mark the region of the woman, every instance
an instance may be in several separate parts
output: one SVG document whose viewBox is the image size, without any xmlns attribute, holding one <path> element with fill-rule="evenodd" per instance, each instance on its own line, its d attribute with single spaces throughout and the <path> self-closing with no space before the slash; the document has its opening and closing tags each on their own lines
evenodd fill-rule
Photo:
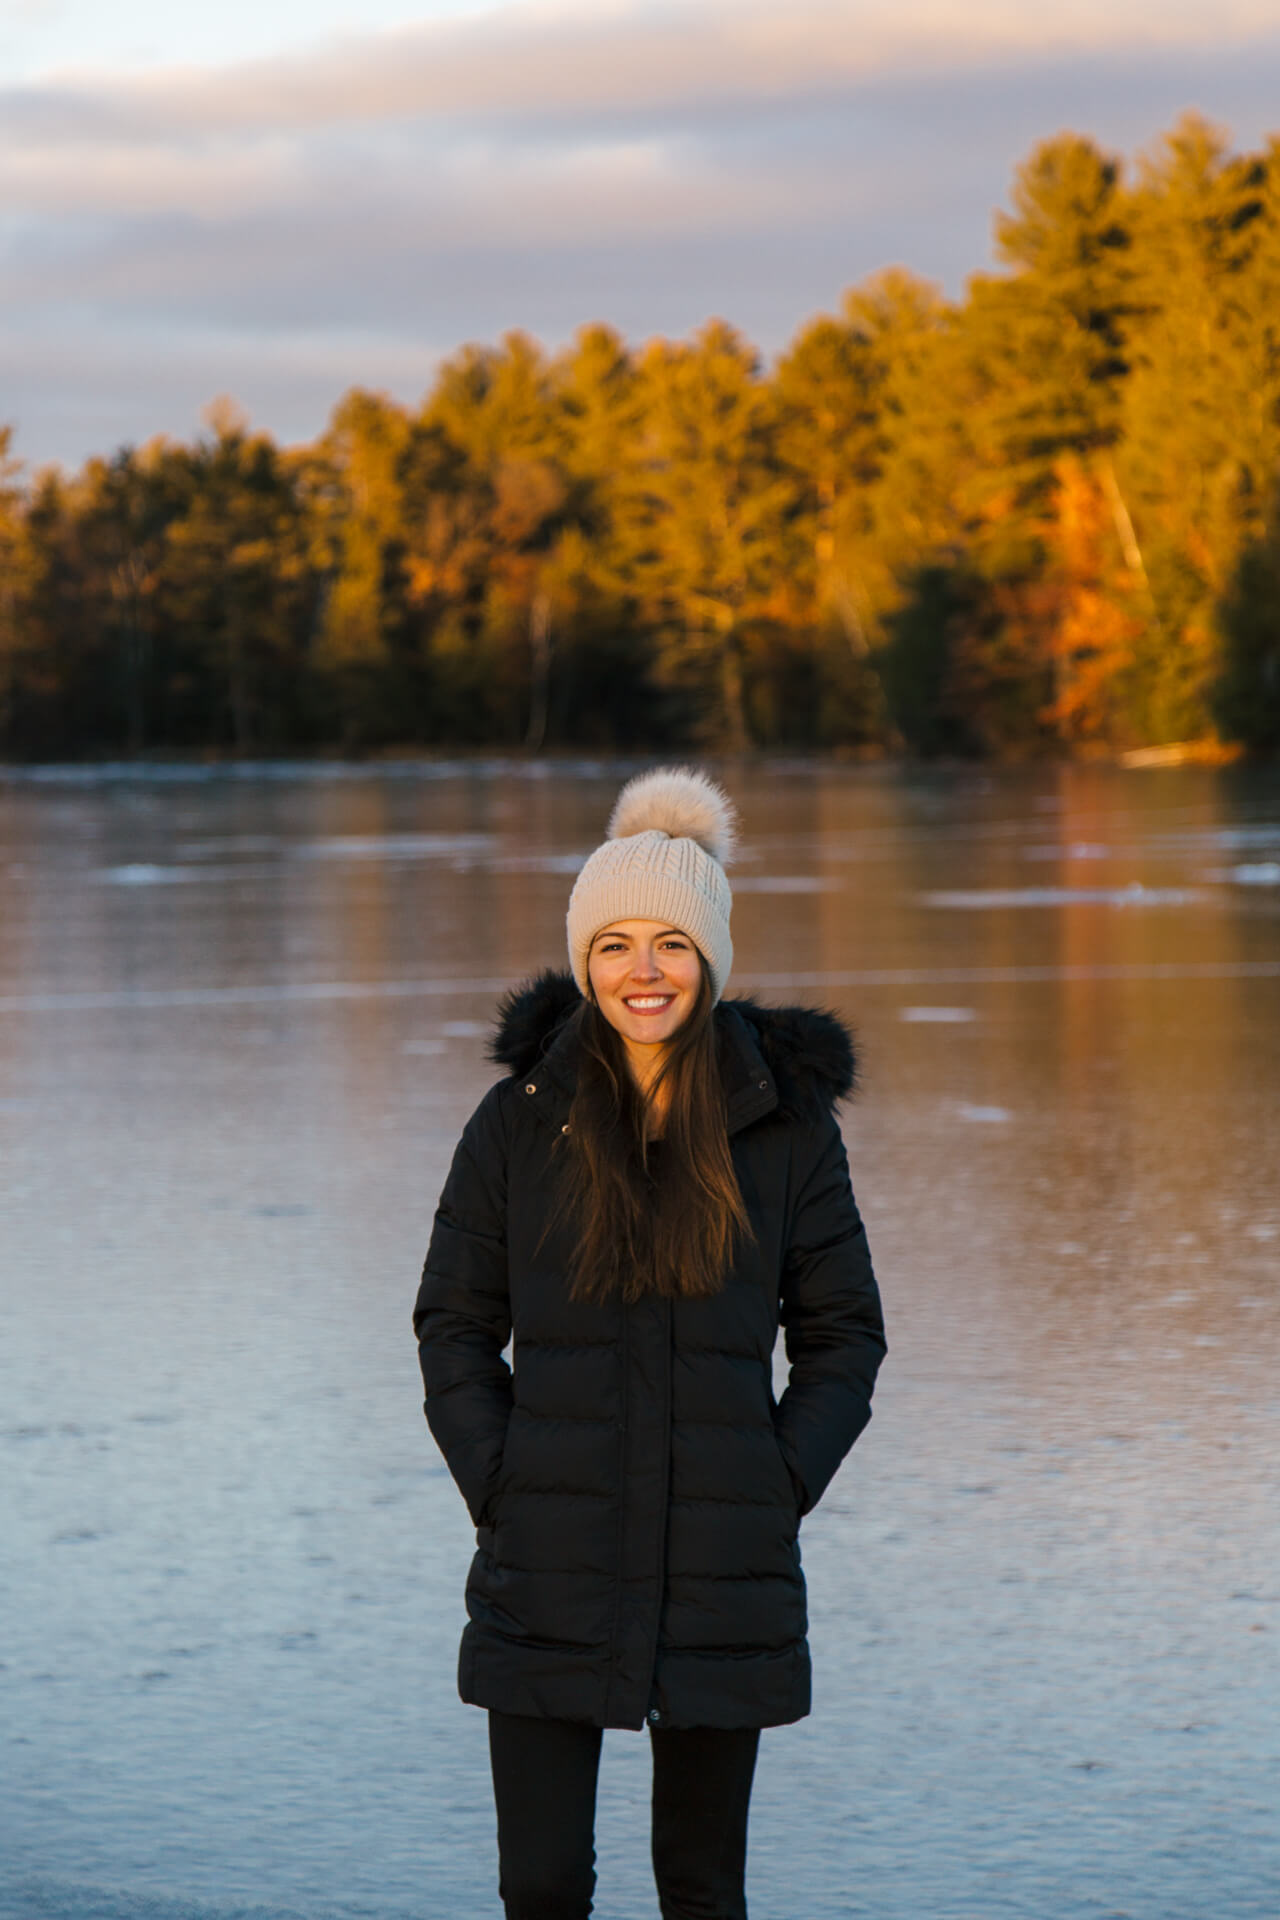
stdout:
<svg viewBox="0 0 1280 1920">
<path fill-rule="evenodd" d="M 885 1342 L 878 1296 L 833 1108 L 854 1084 L 851 1037 L 831 1014 L 720 1000 L 730 966 L 732 806 L 704 775 L 667 768 L 632 780 L 571 892 L 567 924 L 572 976 L 547 973 L 506 999 L 493 1052 L 506 1073 L 466 1125 L 439 1204 L 415 1312 L 428 1421 L 477 1526 L 458 1676 L 462 1699 L 488 1709 L 503 1901 L 508 1920 L 578 1920 L 592 1911 L 596 1775 L 603 1727 L 650 1728 L 653 1757 L 653 1858 L 663 1920 L 735 1920 L 744 1913 L 747 1812 L 760 1728 L 796 1721 L 810 1710 L 810 1671 L 798 1530 L 866 1422 Z M 770 1362 L 783 1323 L 790 1384 L 775 1404 Z M 502 1356 L 513 1334 L 514 1373 Z"/>
</svg>

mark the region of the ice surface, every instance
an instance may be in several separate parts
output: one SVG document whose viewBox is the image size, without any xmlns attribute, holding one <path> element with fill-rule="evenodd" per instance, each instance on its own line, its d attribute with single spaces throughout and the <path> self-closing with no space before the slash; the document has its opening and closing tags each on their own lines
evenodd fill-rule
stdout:
<svg viewBox="0 0 1280 1920">
<path fill-rule="evenodd" d="M 498 993 L 543 965 L 562 965 L 566 888 L 629 767 L 493 760 L 390 767 L 24 770 L 0 781 L 0 1722 L 0 1918 L 15 1920 L 479 1920 L 498 1911 L 484 1723 L 453 1688 L 473 1532 L 426 1431 L 408 1317 L 435 1201 L 460 1125 L 491 1079 L 484 1040 Z M 1178 769 L 1148 784 L 1093 768 L 984 774 L 734 763 L 724 769 L 752 841 L 751 876 L 807 882 L 782 896 L 739 886 L 730 990 L 833 1007 L 859 1030 L 864 1087 L 844 1116 L 851 1168 L 884 1288 L 891 1344 L 871 1426 L 803 1531 L 816 1680 L 813 1717 L 763 1739 L 748 1867 L 752 1920 L 1200 1920 L 1275 1920 L 1280 1792 L 1280 1509 L 1272 1464 L 1280 1454 L 1280 1214 L 1274 1166 L 1280 1092 L 1280 959 L 1267 889 L 1200 883 L 1214 845 L 1280 857 L 1280 785 L 1274 775 Z M 601 1920 L 653 1920 L 643 1736 L 606 1740 L 599 1833 Z M 1112 890 L 1046 889 L 1037 913 L 931 912 L 923 895 L 1005 896 L 1050 833 L 1071 858 L 1105 844 L 1146 905 L 1195 893 L 1194 911 L 1124 913 Z M 191 869 L 243 885 L 101 884 L 103 871 Z"/>
</svg>

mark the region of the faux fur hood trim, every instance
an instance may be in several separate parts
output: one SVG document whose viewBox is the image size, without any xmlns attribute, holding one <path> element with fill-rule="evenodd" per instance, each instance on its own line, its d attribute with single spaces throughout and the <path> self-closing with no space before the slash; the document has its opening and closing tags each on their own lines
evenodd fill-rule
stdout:
<svg viewBox="0 0 1280 1920">
<path fill-rule="evenodd" d="M 745 996 L 722 1000 L 715 1012 L 716 1025 L 730 1038 L 735 1021 L 741 1021 L 773 1076 L 781 1110 L 798 1116 L 828 1112 L 854 1092 L 859 1067 L 853 1033 L 840 1017 L 828 1011 L 797 1006 L 771 1007 Z M 513 1076 L 525 1077 L 545 1057 L 582 999 L 571 974 L 549 969 L 508 992 L 500 1003 L 488 1057 Z"/>
</svg>

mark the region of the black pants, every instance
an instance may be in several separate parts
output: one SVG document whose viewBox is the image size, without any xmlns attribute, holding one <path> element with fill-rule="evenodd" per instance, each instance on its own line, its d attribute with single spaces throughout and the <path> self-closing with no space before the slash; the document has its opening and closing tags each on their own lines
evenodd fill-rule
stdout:
<svg viewBox="0 0 1280 1920">
<path fill-rule="evenodd" d="M 501 1895 L 508 1920 L 585 1920 L 592 1910 L 596 1789 L 602 1730 L 566 1721 L 489 1712 L 490 1750 L 498 1824 Z M 653 1729 L 652 1858 L 663 1920 L 746 1920 L 744 1882 L 749 1804 L 759 1736 L 758 1729 Z"/>
</svg>

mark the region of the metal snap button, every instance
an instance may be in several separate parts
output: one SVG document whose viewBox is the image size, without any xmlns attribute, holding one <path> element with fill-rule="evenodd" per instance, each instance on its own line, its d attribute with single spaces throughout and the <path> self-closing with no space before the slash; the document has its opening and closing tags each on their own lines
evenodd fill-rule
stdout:
<svg viewBox="0 0 1280 1920">
<path fill-rule="evenodd" d="M 570 1131 L 570 1127 L 568 1123 L 564 1123 L 561 1128 L 561 1133 L 567 1135 Z"/>
<path fill-rule="evenodd" d="M 535 1083 L 527 1083 L 525 1087 L 526 1094 L 531 1095 L 535 1094 L 537 1090 Z"/>
<path fill-rule="evenodd" d="M 648 1716 L 650 1722 L 655 1723 L 660 1720 L 660 1711 L 656 1708 L 650 1710 Z"/>
</svg>

